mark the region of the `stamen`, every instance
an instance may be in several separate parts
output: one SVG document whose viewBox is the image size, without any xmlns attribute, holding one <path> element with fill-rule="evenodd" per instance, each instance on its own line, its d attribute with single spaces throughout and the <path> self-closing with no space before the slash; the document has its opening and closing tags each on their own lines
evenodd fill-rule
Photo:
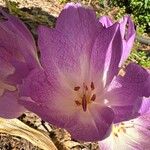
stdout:
<svg viewBox="0 0 150 150">
<path fill-rule="evenodd" d="M 121 127 L 122 131 L 125 133 L 126 133 L 126 129 L 123 127 Z"/>
<path fill-rule="evenodd" d="M 94 84 L 95 83 L 91 82 L 91 90 L 94 90 L 95 89 Z"/>
<path fill-rule="evenodd" d="M 86 91 L 88 90 L 87 84 L 85 87 Z"/>
<path fill-rule="evenodd" d="M 82 100 L 82 105 L 83 111 L 86 111 L 87 110 L 87 106 L 86 95 L 84 93 Z"/>
<path fill-rule="evenodd" d="M 93 94 L 91 98 L 91 101 L 95 101 L 96 97 L 96 94 Z"/>
<path fill-rule="evenodd" d="M 118 134 L 116 133 L 113 134 L 117 137 L 118 137 Z"/>
<path fill-rule="evenodd" d="M 82 104 L 80 102 L 76 100 L 75 102 L 77 106 L 80 106 Z"/>
<path fill-rule="evenodd" d="M 74 86 L 74 91 L 78 91 L 80 88 L 80 86 L 76 86 L 75 88 Z"/>
<path fill-rule="evenodd" d="M 88 90 L 88 86 L 84 83 L 83 84 L 83 88 L 87 91 Z"/>
</svg>

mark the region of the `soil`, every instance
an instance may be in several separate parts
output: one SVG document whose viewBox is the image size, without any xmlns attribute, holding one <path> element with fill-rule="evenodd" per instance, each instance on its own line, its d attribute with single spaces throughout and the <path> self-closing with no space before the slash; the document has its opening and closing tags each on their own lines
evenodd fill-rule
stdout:
<svg viewBox="0 0 150 150">
<path fill-rule="evenodd" d="M 26 140 L 19 137 L 13 136 L 6 134 L 0 133 L 0 150 L 42 150 L 32 144 Z"/>
</svg>

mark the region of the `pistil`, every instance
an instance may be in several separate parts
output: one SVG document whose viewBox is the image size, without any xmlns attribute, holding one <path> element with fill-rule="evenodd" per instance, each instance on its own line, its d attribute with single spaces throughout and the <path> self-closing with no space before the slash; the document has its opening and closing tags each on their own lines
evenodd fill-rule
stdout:
<svg viewBox="0 0 150 150">
<path fill-rule="evenodd" d="M 82 105 L 83 111 L 86 111 L 87 109 L 87 104 L 86 95 L 83 95 L 82 100 Z"/>
<path fill-rule="evenodd" d="M 95 83 L 91 82 L 91 90 L 94 90 L 95 89 L 94 84 Z"/>
</svg>

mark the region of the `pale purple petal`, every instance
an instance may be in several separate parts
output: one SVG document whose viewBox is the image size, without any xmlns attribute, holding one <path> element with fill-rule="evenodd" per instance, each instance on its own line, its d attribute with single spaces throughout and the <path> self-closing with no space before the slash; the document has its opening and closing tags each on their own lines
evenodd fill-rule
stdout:
<svg viewBox="0 0 150 150">
<path fill-rule="evenodd" d="M 118 122 L 130 119 L 136 117 L 137 117 L 139 109 L 142 103 L 142 97 L 145 96 L 150 96 L 149 89 L 150 91 L 150 84 L 148 84 L 150 76 L 150 75 L 146 70 L 134 63 L 130 63 L 132 64 L 129 64 L 126 70 L 126 73 L 124 77 L 119 76 L 112 81 L 114 82 L 111 83 L 105 96 L 108 101 L 108 103 L 115 112 L 115 122 Z"/>
<path fill-rule="evenodd" d="M 51 79 L 51 82 L 48 81 L 45 72 L 42 70 L 36 69 L 32 71 L 31 72 L 31 73 L 25 78 L 23 83 L 19 86 L 21 87 L 20 94 L 21 95 L 28 97 L 31 97 L 35 102 L 42 103 L 46 105 L 50 103 L 51 103 L 52 100 L 57 98 L 55 97 L 58 92 L 58 95 L 61 88 L 57 86 L 57 82 L 56 82 Z"/>
<path fill-rule="evenodd" d="M 9 83 L 14 85 L 19 84 L 23 81 L 21 80 L 26 77 L 30 70 L 28 66 L 25 62 L 15 59 L 13 55 L 12 55 L 8 52 L 7 51 L 7 50 L 2 47 L 0 47 L 0 66 L 1 64 L 0 71 L 0 79 L 1 81 L 5 81 L 9 82 Z"/>
<path fill-rule="evenodd" d="M 27 99 L 23 98 L 24 99 L 20 100 L 20 103 L 24 103 L 24 107 L 25 106 L 27 105 L 27 108 L 30 109 L 30 104 L 28 105 L 28 103 L 33 103 L 33 105 L 38 105 L 42 107 L 44 107 L 49 111 L 46 111 L 50 117 L 51 118 L 55 118 L 55 120 L 58 124 L 58 126 L 65 123 L 66 122 L 62 122 L 61 124 L 61 120 L 59 120 L 57 116 L 61 115 L 62 117 L 64 114 L 64 118 L 68 118 L 68 116 L 73 115 L 75 112 L 76 114 L 75 109 L 76 109 L 74 100 L 72 95 L 72 91 L 66 87 L 65 86 L 65 81 L 62 85 L 60 80 L 59 79 L 60 83 L 58 83 L 51 78 L 51 82 L 50 83 L 48 79 L 47 81 L 47 76 L 45 72 L 42 70 L 34 69 L 30 74 L 24 81 L 22 85 L 20 87 L 20 96 L 29 98 L 27 97 L 31 98 L 26 100 Z M 35 107 L 36 108 L 30 111 L 36 111 L 37 114 L 42 114 L 42 111 L 41 111 Z M 57 125 L 54 121 L 53 123 Z"/>
<path fill-rule="evenodd" d="M 150 74 L 145 69 L 134 63 L 132 63 L 127 66 L 125 76 L 119 76 L 114 79 L 108 88 L 108 93 L 107 93 L 110 97 L 110 101 L 109 101 L 111 105 L 122 106 L 124 105 L 128 105 L 134 103 L 133 100 L 139 97 L 148 96 L 146 97 L 150 96 L 150 88 L 148 83 L 149 83 Z"/>
<path fill-rule="evenodd" d="M 149 97 L 150 95 L 150 75 L 148 71 L 135 63 L 130 63 L 127 67 L 126 69 L 126 73 L 124 77 L 123 76 L 122 80 L 123 78 L 122 83 L 124 86 L 124 87 L 128 87 L 130 90 L 132 87 L 133 93 L 137 94 L 142 97 L 145 96 L 145 97 Z"/>
<path fill-rule="evenodd" d="M 0 97 L 0 116 L 6 118 L 10 118 L 10 119 L 12 118 L 19 117 L 22 113 L 26 111 L 26 109 L 18 103 L 18 98 L 19 100 L 18 93 L 16 92 L 5 92 L 5 94 L 4 95 Z"/>
<path fill-rule="evenodd" d="M 36 51 L 36 47 L 35 43 L 31 34 L 24 24 L 20 20 L 13 16 L 9 15 L 3 11 L 1 9 L 0 11 L 5 19 L 0 21 L 0 46 L 3 47 L 17 59 L 25 60 L 23 59 L 25 59 L 30 68 L 32 68 L 38 65 L 37 55 Z"/>
<path fill-rule="evenodd" d="M 138 117 L 140 114 L 138 112 L 140 106 L 142 102 L 141 98 L 139 101 L 139 104 L 134 103 L 136 104 L 135 105 L 121 106 L 113 106 L 111 107 L 114 112 L 115 116 L 114 123 L 118 123 L 119 122 L 128 120 Z"/>
<path fill-rule="evenodd" d="M 123 43 L 123 52 L 120 63 L 120 66 L 123 64 L 128 57 L 131 51 L 135 38 L 136 33 L 134 24 L 131 19 L 130 16 L 125 16 L 125 18 L 124 16 L 120 22 L 120 27 Z"/>
<path fill-rule="evenodd" d="M 113 112 L 110 108 L 106 107 L 102 107 L 97 105 L 94 106 L 91 106 L 95 109 L 91 108 L 88 113 L 87 111 L 86 113 L 82 111 L 81 113 L 80 110 L 74 119 L 76 120 L 76 121 L 74 125 L 73 125 L 66 129 L 69 131 L 74 139 L 77 139 L 83 141 L 96 141 L 101 140 L 109 136 L 111 131 L 112 123 L 114 116 Z"/>
<path fill-rule="evenodd" d="M 56 30 L 52 29 L 48 29 L 47 27 L 41 26 L 38 31 L 39 33 L 39 35 L 38 44 L 41 51 L 41 62 L 42 66 L 46 71 L 48 74 L 52 74 L 52 75 L 60 70 L 64 71 L 66 70 L 70 72 L 74 72 L 74 70 L 78 72 L 80 70 L 80 66 L 79 57 L 80 55 L 76 53 L 73 46 L 72 45 L 72 41 L 70 41 L 70 39 L 65 38 L 61 33 Z"/>
<path fill-rule="evenodd" d="M 92 50 L 92 46 L 97 34 L 98 34 L 103 27 L 102 26 L 98 21 L 98 20 L 94 11 L 90 9 L 82 7 L 80 4 L 68 3 L 70 4 L 67 4 L 60 14 L 57 20 L 56 27 L 56 29 L 60 31 L 65 37 L 69 38 L 69 41 L 71 41 L 73 47 L 77 54 L 78 53 L 88 53 Z"/>
<path fill-rule="evenodd" d="M 14 74 L 9 75 L 7 79 L 7 81 L 11 83 L 12 84 L 21 84 L 22 83 L 22 79 L 25 78 L 27 78 L 25 77 L 29 74 L 30 70 L 28 67 L 28 65 L 26 63 L 17 61 L 13 61 L 12 60 L 11 65 L 13 65 L 13 68 L 15 68 Z"/>
<path fill-rule="evenodd" d="M 143 97 L 142 101 L 142 105 L 140 107 L 139 111 L 140 115 L 146 114 L 145 113 L 150 111 L 150 97 L 146 98 L 147 97 Z"/>
<path fill-rule="evenodd" d="M 100 34 L 98 36 L 94 44 L 91 56 L 91 71 L 93 75 L 93 78 L 97 77 L 104 81 L 104 85 L 105 85 L 109 84 L 113 78 L 118 72 L 118 67 L 120 60 L 122 52 L 122 41 L 120 32 L 119 28 L 119 24 L 115 23 L 117 24 L 112 25 L 112 26 L 102 30 Z"/>
<path fill-rule="evenodd" d="M 112 24 L 113 26 L 113 23 L 111 19 L 107 16 L 102 16 L 101 18 L 100 16 L 99 22 L 100 20 L 100 24 L 101 22 L 103 26 L 107 28 L 111 26 Z"/>
<path fill-rule="evenodd" d="M 9 75 L 13 74 L 15 72 L 15 68 L 12 66 L 13 65 L 9 63 L 11 56 L 8 52 L 7 54 L 7 51 L 2 47 L 0 47 L 0 66 L 1 64 L 0 69 L 0 78 L 1 80 L 4 79 Z"/>
<path fill-rule="evenodd" d="M 17 33 L 15 34 L 20 34 L 20 35 L 25 37 L 25 38 L 30 44 L 31 45 L 35 48 L 31 49 L 36 51 L 36 48 L 34 39 L 31 33 L 27 28 L 23 22 L 16 17 L 8 14 L 5 12 L 1 10 L 0 9 L 0 14 L 1 12 L 3 16 L 5 19 L 5 21 L 3 21 L 3 24 L 8 27 L 11 31 Z M 6 21 L 7 20 L 9 21 Z"/>
</svg>

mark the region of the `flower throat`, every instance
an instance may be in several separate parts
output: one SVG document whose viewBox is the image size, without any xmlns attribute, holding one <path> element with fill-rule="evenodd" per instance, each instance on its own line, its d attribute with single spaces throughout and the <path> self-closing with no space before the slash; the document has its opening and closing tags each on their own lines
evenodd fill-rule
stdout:
<svg viewBox="0 0 150 150">
<path fill-rule="evenodd" d="M 78 106 L 82 106 L 83 111 L 86 112 L 87 108 L 87 105 L 94 101 L 95 101 L 96 97 L 96 94 L 94 93 L 95 91 L 95 87 L 93 82 L 91 82 L 90 86 L 87 86 L 84 82 L 82 86 L 78 86 L 74 87 L 74 91 L 77 92 L 78 97 L 75 101 L 75 104 Z"/>
</svg>

